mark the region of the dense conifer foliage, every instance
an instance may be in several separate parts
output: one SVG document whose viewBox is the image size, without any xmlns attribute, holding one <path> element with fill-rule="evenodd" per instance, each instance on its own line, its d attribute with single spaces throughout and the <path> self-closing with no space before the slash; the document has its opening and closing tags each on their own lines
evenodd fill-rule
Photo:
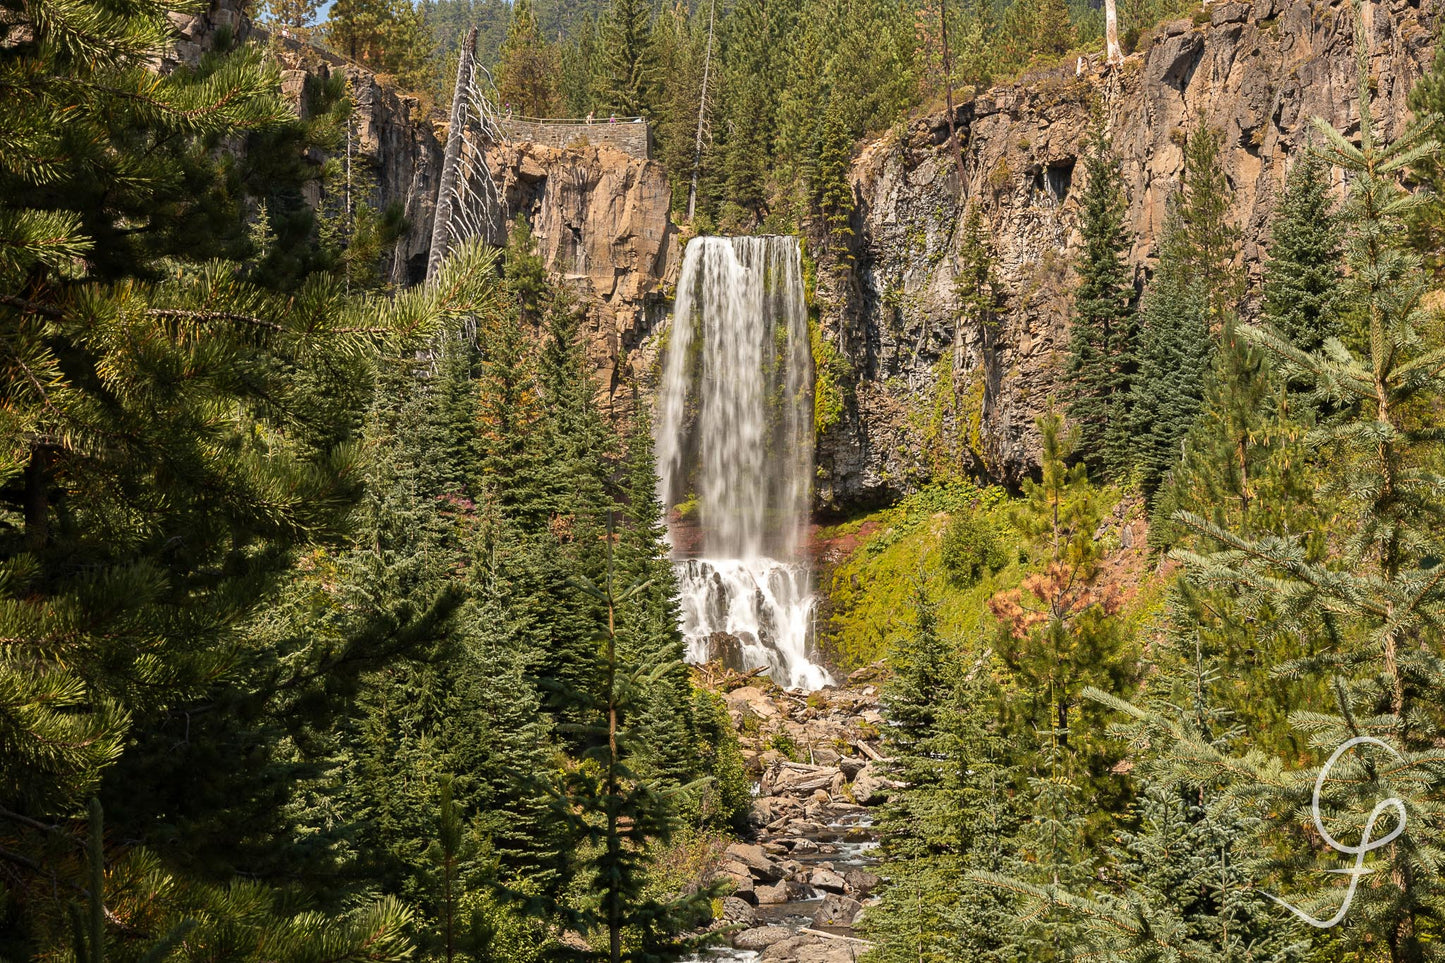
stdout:
<svg viewBox="0 0 1445 963">
<path fill-rule="evenodd" d="M 947 89 L 976 91 L 1031 66 L 1059 63 L 1078 49 L 1097 49 L 1103 38 L 1103 11 L 1082 0 L 1013 0 L 963 3 L 814 0 L 741 0 L 735 3 L 526 0 L 427 0 L 417 5 L 386 0 L 337 0 L 317 38 L 346 55 L 440 101 L 449 97 L 458 44 L 471 26 L 479 29 L 479 58 L 497 80 L 496 102 L 525 116 L 580 118 L 645 117 L 651 122 L 656 151 L 673 178 L 676 217 L 694 220 L 705 230 L 796 230 L 815 221 L 844 241 L 853 205 L 845 166 L 859 137 L 886 131 L 911 111 L 940 109 Z M 1121 0 L 1122 15 L 1137 33 L 1188 6 L 1178 0 Z M 293 23 L 298 0 L 273 0 L 275 21 Z M 698 183 L 692 209 L 684 184 Z"/>
<path fill-rule="evenodd" d="M 461 243 L 427 284 L 396 290 L 377 268 L 407 224 L 332 160 L 354 120 L 344 79 L 306 81 L 298 118 L 263 52 L 222 31 L 195 67 L 167 65 L 173 7 L 150 0 L 36 0 L 6 6 L 0 81 L 0 959 L 674 962 L 712 936 L 727 890 L 714 870 L 727 843 L 756 829 L 751 783 L 790 740 L 745 755 L 735 730 L 759 723 L 688 669 L 645 380 L 609 386 L 627 414 L 615 422 L 598 406 L 588 306 L 544 262 L 525 216 L 498 249 Z M 1382 136 L 1364 22 L 1357 9 L 1358 126 L 1345 134 L 1320 124 L 1287 164 L 1257 279 L 1246 272 L 1219 132 L 1208 117 L 1180 136 L 1185 161 L 1154 249 L 1134 265 L 1124 181 L 1104 122 L 1086 148 L 1066 340 L 1037 431 L 1038 470 L 1010 491 L 959 480 L 917 492 L 874 527 L 854 519 L 849 563 L 913 544 L 889 587 L 840 565 L 835 600 L 873 599 L 876 623 L 880 711 L 809 754 L 862 753 L 850 787 L 840 765 L 801 806 L 806 821 L 843 798 L 876 804 L 881 886 L 857 922 L 874 961 L 1221 961 L 1419 963 L 1445 958 L 1445 659 L 1445 339 L 1439 306 L 1441 144 L 1445 57 L 1410 97 L 1418 116 L 1391 141 Z M 881 0 L 738 0 L 734 4 L 335 0 L 323 25 L 313 0 L 270 0 L 267 19 L 441 98 L 462 27 L 478 24 L 501 106 L 525 115 L 644 116 L 696 231 L 798 231 L 811 238 L 807 262 L 847 284 L 858 223 L 849 167 L 857 143 L 951 92 L 1096 43 L 1103 15 L 1083 0 L 895 4 Z M 1028 296 L 1006 289 L 986 199 L 959 192 L 952 326 L 991 353 Z M 823 705 L 752 679 L 747 703 L 815 720 Z M 1134 24 L 1180 11 L 1172 2 L 1123 2 Z"/>
<path fill-rule="evenodd" d="M 1358 32 L 1360 131 L 1351 138 L 1318 123 L 1313 148 L 1292 163 L 1274 223 L 1255 321 L 1242 300 L 1213 134 L 1196 131 L 1144 300 L 1134 431 L 1124 452 L 1152 506 L 1150 543 L 1173 566 L 1154 622 L 1137 630 L 1144 652 L 1082 644 L 1081 600 L 1107 615 L 1114 586 L 1090 565 L 1103 547 L 1083 478 L 1064 469 L 1058 423 L 1045 422 L 1042 481 L 1029 483 L 1012 527 L 1020 539 L 1052 534 L 1052 566 L 992 599 L 1001 638 L 939 640 L 927 606 L 889 656 L 895 673 L 885 701 L 899 786 L 885 808 L 886 850 L 896 877 L 867 925 L 880 960 L 956 959 L 1431 960 L 1439 945 L 1439 599 L 1441 347 L 1437 315 L 1427 308 L 1430 201 L 1403 186 L 1437 165 L 1436 118 L 1426 114 L 1394 143 L 1381 139 L 1372 109 L 1366 41 Z M 1097 210 L 1086 202 L 1071 370 L 1086 373 L 1101 357 L 1094 284 L 1101 265 Z M 1099 428 L 1096 381 L 1078 378 L 1068 408 L 1084 432 Z M 963 806 L 966 788 L 980 775 L 1009 790 Z M 971 844 L 988 814 L 988 859 L 979 860 Z M 1343 201 L 1326 187 L 1329 170 L 1345 171 Z M 1071 586 L 1072 597 L 1048 593 L 1049 583 Z M 1438 75 L 1415 100 L 1427 104 Z"/>
<path fill-rule="evenodd" d="M 1086 161 L 1087 182 L 1082 204 L 1081 230 L 1083 245 L 1076 267 L 1080 283 L 1074 294 L 1074 313 L 1070 334 L 1068 374 L 1076 383 L 1068 402 L 1068 414 L 1080 435 L 1078 442 L 1091 467 L 1102 469 L 1106 475 L 1117 477 L 1127 471 L 1131 434 L 1132 389 L 1138 366 L 1138 332 L 1132 271 L 1127 262 L 1130 244 L 1123 225 L 1127 206 L 1116 161 L 1112 159 L 1104 124 L 1100 123 Z"/>
<path fill-rule="evenodd" d="M 654 952 L 708 909 L 676 917 L 663 899 L 642 900 L 654 853 L 677 827 L 732 823 L 743 800 L 699 777 L 725 771 L 729 738 L 677 662 L 681 649 L 646 428 L 621 456 L 595 405 L 573 305 L 542 271 L 523 223 L 504 253 L 463 246 L 424 287 L 385 291 L 374 268 L 392 233 L 386 217 L 357 204 L 333 205 L 333 170 L 302 163 L 302 152 L 331 149 L 350 109 L 344 86 L 310 88 L 306 123 L 280 101 L 278 78 L 252 50 L 230 50 L 224 36 L 199 67 L 157 74 L 151 64 L 168 37 L 163 4 L 30 6 L 22 37 L 0 53 L 7 148 L 0 162 L 0 317 L 6 402 L 0 484 L 0 880 L 0 954 L 9 957 L 403 960 L 414 953 L 504 961 L 560 956 L 559 929 L 569 919 L 618 955 Z M 599 706 L 612 729 L 601 782 L 593 766 Z M 613 567 L 637 587 L 596 599 Z M 585 785 L 583 814 L 566 804 Z"/>
</svg>

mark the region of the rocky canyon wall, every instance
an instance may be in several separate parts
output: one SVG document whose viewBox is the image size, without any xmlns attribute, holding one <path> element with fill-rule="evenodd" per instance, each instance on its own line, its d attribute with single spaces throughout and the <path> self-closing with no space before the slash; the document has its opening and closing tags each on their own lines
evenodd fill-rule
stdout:
<svg viewBox="0 0 1445 963">
<path fill-rule="evenodd" d="M 963 149 L 962 175 L 946 148 L 949 124 L 942 113 L 914 120 L 860 147 L 850 173 L 856 204 L 848 259 L 840 260 L 813 236 L 809 244 L 819 255 L 817 292 L 826 386 L 838 399 L 833 419 L 818 440 L 817 505 L 840 513 L 889 499 L 949 472 L 964 471 L 1013 482 L 1031 470 L 1036 458 L 1035 417 L 1059 399 L 1086 144 L 1095 115 L 1105 117 L 1123 167 L 1140 281 L 1151 263 L 1168 195 L 1178 180 L 1187 135 L 1205 124 L 1222 131 L 1234 220 L 1242 230 L 1241 264 L 1257 278 L 1269 221 L 1288 166 L 1302 149 L 1315 114 L 1347 133 L 1358 130 L 1353 29 L 1348 0 L 1256 0 L 1205 5 L 1193 19 L 1170 22 L 1148 32 L 1122 67 L 1106 71 L 1100 57 L 1032 74 L 960 102 L 955 119 Z M 523 143 L 490 148 L 486 158 L 504 202 L 500 218 L 528 217 L 545 263 L 569 285 L 587 311 L 586 331 L 604 408 L 623 415 L 655 379 L 657 350 L 680 257 L 680 235 L 669 219 L 669 186 L 660 164 L 598 144 L 563 148 Z M 297 103 L 307 76 L 345 72 L 356 100 L 352 161 L 371 171 L 375 204 L 402 203 L 409 225 L 389 272 L 398 284 L 418 280 L 425 266 L 441 160 L 440 118 L 353 65 L 292 40 L 268 38 L 248 25 L 240 0 L 213 0 L 209 12 L 177 23 L 176 60 L 195 59 L 218 27 L 228 27 L 271 44 L 283 66 L 286 90 Z M 1442 0 L 1365 0 L 1376 116 L 1390 135 L 1407 123 L 1407 93 L 1431 61 Z M 956 294 L 965 211 L 977 205 L 994 243 L 1005 303 L 992 326 L 961 325 Z"/>
<path fill-rule="evenodd" d="M 818 502 L 835 511 L 888 498 L 956 468 L 1015 481 L 1036 463 L 1036 417 L 1058 399 L 1067 322 L 1084 155 L 1095 110 L 1107 119 L 1129 196 L 1128 226 L 1136 239 L 1132 259 L 1144 270 L 1153 255 L 1168 196 L 1180 174 L 1185 136 L 1205 124 L 1222 132 L 1233 219 L 1243 232 L 1242 266 L 1258 278 L 1268 223 L 1289 163 L 1304 147 L 1313 115 L 1350 134 L 1359 127 L 1353 26 L 1347 0 L 1259 0 L 1206 5 L 1195 19 L 1167 23 L 1148 33 L 1120 69 L 1105 70 L 1100 58 L 1029 76 L 1020 83 L 995 88 L 959 105 L 955 117 L 963 152 L 963 181 L 947 148 L 947 116 L 930 116 L 862 148 L 851 175 L 857 205 L 850 272 L 820 271 L 819 297 L 824 336 L 844 361 L 842 416 L 819 440 Z M 1439 11 L 1437 0 L 1386 0 L 1364 4 L 1376 114 L 1387 134 L 1398 133 L 1408 118 L 1406 94 L 1431 61 Z M 1007 303 L 991 329 L 959 324 L 956 291 L 966 206 L 978 205 L 993 238 Z"/>
<path fill-rule="evenodd" d="M 487 153 L 508 217 L 524 216 L 531 224 L 539 255 L 586 309 L 584 330 L 604 412 L 624 418 L 638 397 L 645 397 L 655 383 L 660 339 L 655 337 L 671 308 L 665 287 L 675 278 L 681 250 L 677 231 L 670 220 L 671 188 L 661 163 L 630 155 L 608 144 L 573 146 L 561 149 L 534 143 L 502 144 Z"/>
<path fill-rule="evenodd" d="M 663 168 L 633 144 L 630 153 L 607 143 L 581 144 L 561 149 L 530 143 L 496 145 L 486 150 L 486 161 L 503 201 L 496 217 L 497 241 L 505 236 L 503 223 L 520 214 L 529 220 L 546 266 L 562 278 L 587 313 L 584 328 L 604 410 L 619 415 L 629 410 L 637 392 L 647 390 L 656 357 L 654 332 L 666 315 L 664 280 L 675 275 L 680 253 L 676 230 L 669 219 L 670 189 Z M 288 37 L 269 34 L 249 20 L 247 0 L 214 0 L 204 11 L 174 16 L 175 42 L 161 69 L 197 62 L 221 30 L 231 31 L 237 39 L 266 45 L 280 66 L 283 95 L 304 115 L 306 83 L 344 74 L 354 101 L 348 151 L 354 186 L 377 209 L 400 204 L 407 227 L 382 268 L 395 285 L 415 284 L 424 278 L 441 173 L 446 118 L 417 98 L 402 94 L 371 72 L 319 48 Z M 328 157 L 314 151 L 307 158 L 319 167 Z M 630 124 L 632 137 L 647 137 L 643 126 Z M 320 200 L 319 185 L 314 185 L 313 205 Z"/>
</svg>

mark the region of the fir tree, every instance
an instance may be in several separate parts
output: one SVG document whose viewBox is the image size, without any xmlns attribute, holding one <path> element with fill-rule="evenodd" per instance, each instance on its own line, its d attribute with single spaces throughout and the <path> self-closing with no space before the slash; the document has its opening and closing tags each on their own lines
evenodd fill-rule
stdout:
<svg viewBox="0 0 1445 963">
<path fill-rule="evenodd" d="M 1081 232 L 1083 245 L 1075 270 L 1081 281 L 1075 292 L 1067 371 L 1072 385 L 1067 411 L 1079 434 L 1079 441 L 1086 463 L 1113 478 L 1128 470 L 1132 431 L 1130 394 L 1137 369 L 1137 324 L 1132 277 L 1126 258 L 1129 246 L 1124 227 L 1126 204 L 1117 161 L 1113 158 L 1104 123 L 1099 123 L 1086 163 L 1087 182 L 1082 201 Z"/>
<path fill-rule="evenodd" d="M 519 0 L 512 7 L 512 13 L 505 40 L 501 47 L 497 69 L 497 94 L 505 109 L 514 110 L 526 116 L 541 118 L 553 117 L 557 109 L 557 74 L 561 65 L 555 47 L 543 39 L 539 31 L 535 12 L 531 0 Z"/>
<path fill-rule="evenodd" d="M 620 612 L 619 635 L 625 657 L 641 665 L 665 664 L 674 667 L 644 691 L 639 723 L 649 749 L 649 770 L 673 786 L 689 783 L 706 774 L 700 765 L 691 680 L 683 661 L 685 651 L 680 629 L 677 577 L 670 558 L 663 508 L 657 494 L 658 483 L 650 419 L 644 410 L 638 412 L 628 438 L 622 513 L 623 525 L 617 536 L 616 569 L 620 580 L 644 586 Z"/>
<path fill-rule="evenodd" d="M 1301 351 L 1318 351 L 1326 340 L 1342 334 L 1337 305 L 1340 295 L 1340 232 L 1329 191 L 1325 165 L 1317 154 L 1308 150 L 1292 167 L 1287 178 L 1285 191 L 1273 221 L 1265 276 L 1262 317 Z"/>
<path fill-rule="evenodd" d="M 851 221 L 855 205 L 853 189 L 848 177 L 853 144 L 839 107 L 830 99 L 824 114 L 818 154 L 815 195 L 816 205 L 826 224 L 828 233 L 840 270 L 846 270 L 851 260 L 846 248 L 853 233 Z"/>
<path fill-rule="evenodd" d="M 1136 476 L 1149 502 L 1180 456 L 1182 441 L 1200 411 L 1214 345 L 1213 336 L 1232 315 L 1239 292 L 1239 280 L 1232 268 L 1236 233 L 1226 220 L 1229 192 L 1218 163 L 1219 135 L 1205 130 L 1194 133 L 1186 149 L 1185 167 L 1178 190 L 1171 198 L 1160 242 L 1159 267 L 1144 296 L 1139 372 L 1133 393 Z"/>
<path fill-rule="evenodd" d="M 711 893 L 705 889 L 676 899 L 662 900 L 645 895 L 649 844 L 667 842 L 675 828 L 677 795 L 691 787 L 667 789 L 640 776 L 636 768 L 640 760 L 639 716 L 644 693 L 674 667 L 668 663 L 647 667 L 624 658 L 617 634 L 617 610 L 646 589 L 640 582 L 617 594 L 613 588 L 611 559 L 602 588 L 578 579 L 576 584 L 597 602 L 604 614 L 598 637 L 596 690 L 566 692 L 581 720 L 579 764 L 570 769 L 560 789 L 558 803 L 573 820 L 579 837 L 595 846 L 580 868 L 601 903 L 595 910 L 564 912 L 564 917 L 585 928 L 598 927 L 607 935 L 607 950 L 586 954 L 586 958 L 619 963 L 624 959 L 623 936 L 629 933 L 639 944 L 626 958 L 648 958 L 692 943 L 678 934 L 703 919 Z"/>
<path fill-rule="evenodd" d="M 915 594 L 913 624 L 895 638 L 889 660 L 894 672 L 884 688 L 882 708 L 888 721 L 889 773 L 900 782 L 883 808 L 880 821 L 890 878 L 881 906 L 867 915 L 866 932 L 878 944 L 877 955 L 883 961 L 945 961 L 966 958 L 1009 960 L 1009 943 L 1018 936 L 1008 896 L 966 879 L 968 871 L 1001 872 L 1012 866 L 1013 839 L 1020 819 L 1007 798 L 1018 781 L 995 710 L 999 694 L 991 682 L 987 656 L 965 666 L 957 646 L 939 636 L 934 606 L 921 589 Z"/>
<path fill-rule="evenodd" d="M 1180 553 L 1202 580 L 1233 589 L 1246 607 L 1269 603 L 1281 613 L 1280 630 L 1317 640 L 1315 657 L 1296 660 L 1290 672 L 1333 677 L 1335 712 L 1302 714 L 1297 719 L 1321 757 L 1363 731 L 1385 740 L 1398 758 L 1384 767 L 1368 752 L 1344 760 L 1322 803 L 1328 813 L 1367 811 L 1379 798 L 1400 797 L 1411 814 L 1398 843 L 1379 854 L 1381 885 L 1356 890 L 1353 925 L 1334 934 L 1338 952 L 1368 952 L 1367 944 L 1381 945 L 1392 961 L 1421 961 L 1445 898 L 1432 869 L 1440 858 L 1438 845 L 1419 824 L 1437 817 L 1438 769 L 1433 762 L 1442 681 L 1437 660 L 1421 642 L 1440 631 L 1445 604 L 1438 572 L 1442 507 L 1428 469 L 1439 456 L 1438 437 L 1406 412 L 1439 403 L 1445 384 L 1439 376 L 1437 355 L 1419 335 L 1426 281 L 1418 256 L 1403 246 L 1410 202 L 1397 181 L 1399 172 L 1438 148 L 1417 129 L 1392 144 L 1378 141 L 1371 109 L 1367 42 L 1355 7 L 1361 128 L 1357 145 L 1320 122 L 1325 160 L 1345 170 L 1352 186 L 1344 210 L 1348 272 L 1344 296 L 1367 323 L 1367 354 L 1358 357 L 1336 341 L 1311 354 L 1266 331 L 1251 334 L 1284 362 L 1286 374 L 1317 381 L 1325 397 L 1355 407 L 1322 425 L 1313 440 L 1323 454 L 1324 494 L 1337 499 L 1348 532 L 1322 561 L 1309 558 L 1301 538 L 1285 530 L 1251 537 L 1181 512 L 1180 521 L 1225 546 L 1221 552 Z M 1279 783 L 1275 764 L 1255 759 L 1239 790 Z M 1301 780 L 1271 794 L 1274 807 L 1305 805 L 1310 787 Z M 1299 902 L 1312 912 L 1339 899 L 1330 887 Z M 1300 845 L 1295 858 L 1313 862 L 1311 849 Z"/>
<path fill-rule="evenodd" d="M 963 225 L 963 238 L 960 250 L 960 265 L 954 286 L 959 304 L 960 320 L 963 325 L 976 328 L 984 334 L 985 345 L 989 344 L 988 335 L 996 328 L 998 317 L 1005 300 L 1005 293 L 996 271 L 997 256 L 993 244 L 989 226 L 984 220 L 978 203 L 969 206 Z"/>
<path fill-rule="evenodd" d="M 652 5 L 642 0 L 612 0 L 599 28 L 599 52 L 595 85 L 596 97 L 600 108 L 626 116 L 651 115 L 657 98 L 659 79 L 656 74 L 656 62 L 652 39 Z"/>
</svg>

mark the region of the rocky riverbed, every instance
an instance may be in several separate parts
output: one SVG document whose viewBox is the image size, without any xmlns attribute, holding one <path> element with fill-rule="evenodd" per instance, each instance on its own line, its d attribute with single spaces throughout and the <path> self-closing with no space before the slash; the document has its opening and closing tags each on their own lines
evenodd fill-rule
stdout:
<svg viewBox="0 0 1445 963">
<path fill-rule="evenodd" d="M 873 812 L 891 785 L 883 770 L 878 668 L 855 671 L 845 684 L 806 694 L 782 691 L 767 682 L 727 673 L 710 680 L 722 693 L 757 783 L 750 819 L 753 837 L 727 847 L 713 875 L 731 885 L 732 893 L 723 900 L 725 922 L 740 928 L 730 936 L 731 947 L 711 950 L 701 960 L 752 960 L 782 963 L 851 963 L 868 950 L 868 944 L 854 930 L 878 897 Z"/>
</svg>

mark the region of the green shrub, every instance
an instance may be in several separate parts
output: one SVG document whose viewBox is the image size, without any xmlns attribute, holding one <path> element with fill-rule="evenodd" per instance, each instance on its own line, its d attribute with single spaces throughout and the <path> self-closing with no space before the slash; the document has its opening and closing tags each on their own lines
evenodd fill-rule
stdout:
<svg viewBox="0 0 1445 963">
<path fill-rule="evenodd" d="M 957 514 L 949 523 L 941 539 L 940 558 L 951 582 L 960 587 L 967 587 L 976 583 L 986 573 L 997 571 L 1007 563 L 1007 554 L 997 532 L 987 517 L 970 512 Z"/>
<path fill-rule="evenodd" d="M 793 739 L 787 733 L 779 732 L 773 735 L 769 742 L 769 748 L 773 749 L 792 761 L 801 761 L 801 750 Z"/>
<path fill-rule="evenodd" d="M 696 722 L 699 752 L 702 758 L 702 770 L 711 776 L 696 802 L 697 815 L 704 826 L 717 829 L 743 830 L 746 826 L 752 800 L 751 793 L 752 781 L 746 769 L 738 738 L 728 714 L 725 701 L 717 693 L 695 687 L 693 691 L 693 711 Z M 756 728 L 756 720 L 745 716 L 745 724 L 751 721 Z"/>
</svg>

